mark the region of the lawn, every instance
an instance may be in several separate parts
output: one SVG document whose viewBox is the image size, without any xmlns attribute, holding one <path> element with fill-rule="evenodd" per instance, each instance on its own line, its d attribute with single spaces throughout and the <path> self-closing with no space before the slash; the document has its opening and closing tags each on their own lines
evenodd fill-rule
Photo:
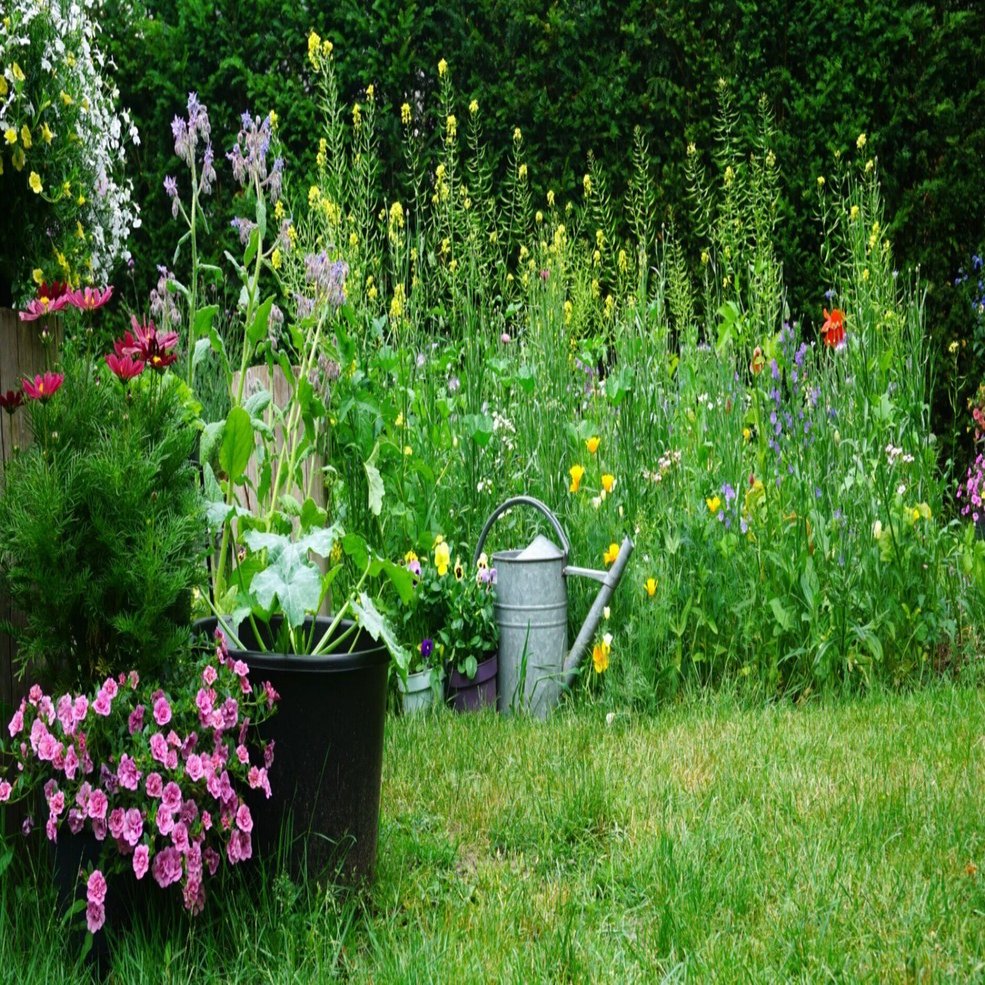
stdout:
<svg viewBox="0 0 985 985">
<path fill-rule="evenodd" d="M 223 901 L 215 891 L 205 917 L 169 928 L 140 926 L 115 946 L 114 979 L 122 981 L 302 982 L 336 980 L 352 982 L 955 981 L 985 976 L 985 900 L 981 792 L 985 754 L 985 700 L 977 689 L 941 685 L 917 692 L 801 705 L 748 705 L 724 695 L 695 697 L 651 717 L 590 706 L 558 712 L 550 723 L 448 714 L 388 722 L 377 881 L 362 900 L 323 893 L 276 878 L 260 889 L 233 880 Z M 39 952 L 31 942 L 59 934 L 45 899 L 16 894 L 9 879 L 0 960 L 16 980 L 57 980 L 76 975 L 59 946 Z"/>
</svg>

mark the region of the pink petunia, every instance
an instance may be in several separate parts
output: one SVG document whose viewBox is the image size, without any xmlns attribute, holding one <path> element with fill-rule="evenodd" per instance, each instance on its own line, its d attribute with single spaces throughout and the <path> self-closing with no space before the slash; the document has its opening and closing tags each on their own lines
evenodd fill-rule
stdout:
<svg viewBox="0 0 985 985">
<path fill-rule="evenodd" d="M 7 802 L 11 795 L 13 787 L 8 781 L 4 780 L 0 782 L 0 802 Z"/>
<path fill-rule="evenodd" d="M 246 804 L 241 804 L 236 813 L 236 824 L 239 830 L 248 833 L 252 831 L 253 827 L 253 820 L 249 808 Z"/>
<path fill-rule="evenodd" d="M 138 880 L 142 879 L 147 873 L 149 866 L 149 847 L 145 844 L 140 844 L 135 848 L 132 862 L 134 874 Z"/>
<path fill-rule="evenodd" d="M 110 811 L 108 819 L 108 830 L 114 839 L 122 839 L 125 820 L 125 812 L 123 808 L 117 807 Z"/>
<path fill-rule="evenodd" d="M 76 697 L 74 704 L 74 716 L 76 727 L 83 722 L 87 716 L 89 708 L 88 698 L 84 695 L 80 695 Z"/>
<path fill-rule="evenodd" d="M 24 729 L 24 716 L 25 702 L 22 700 L 21 704 L 12 717 L 8 726 L 8 731 L 11 737 L 18 735 Z"/>
<path fill-rule="evenodd" d="M 156 825 L 159 832 L 163 835 L 168 836 L 172 831 L 175 824 L 174 814 L 162 806 L 157 809 L 156 820 Z"/>
<path fill-rule="evenodd" d="M 198 781 L 203 775 L 202 757 L 194 753 L 188 756 L 185 766 L 186 772 L 189 778 L 193 781 Z"/>
<path fill-rule="evenodd" d="M 118 685 L 116 680 L 112 677 L 107 677 L 103 684 L 102 688 L 111 699 L 115 698 L 118 693 Z"/>
<path fill-rule="evenodd" d="M 140 704 L 135 707 L 128 717 L 128 730 L 131 735 L 142 730 L 143 728 L 144 705 Z"/>
<path fill-rule="evenodd" d="M 150 739 L 150 746 L 151 754 L 154 759 L 162 764 L 166 764 L 168 749 L 165 737 L 159 732 L 155 732 Z"/>
<path fill-rule="evenodd" d="M 181 809 L 182 797 L 180 788 L 177 783 L 170 781 L 164 788 L 162 796 L 162 806 L 169 811 L 173 813 Z"/>
<path fill-rule="evenodd" d="M 159 887 L 164 888 L 180 880 L 182 873 L 182 866 L 181 857 L 174 847 L 168 847 L 163 849 L 155 855 L 152 865 L 152 874 Z"/>
<path fill-rule="evenodd" d="M 159 726 L 163 726 L 170 722 L 172 714 L 170 705 L 166 698 L 162 694 L 155 702 L 153 708 L 153 716 L 155 721 Z"/>
<path fill-rule="evenodd" d="M 143 833 L 143 818 L 140 811 L 135 808 L 130 808 L 125 813 L 122 835 L 123 839 L 128 845 L 133 846 L 137 845 Z"/>
<path fill-rule="evenodd" d="M 92 710 L 97 714 L 106 717 L 111 713 L 111 698 L 104 689 L 100 689 L 95 700 L 92 704 Z"/>
<path fill-rule="evenodd" d="M 117 771 L 117 778 L 121 786 L 126 789 L 133 791 L 137 790 L 139 781 L 142 775 L 141 771 L 137 769 L 135 760 L 130 756 L 122 753 Z"/>
<path fill-rule="evenodd" d="M 87 883 L 87 902 L 101 904 L 105 902 L 107 889 L 107 885 L 105 877 L 99 869 L 95 869 L 88 878 Z"/>
<path fill-rule="evenodd" d="M 90 933 L 94 934 L 101 929 L 105 921 L 105 909 L 103 904 L 89 902 L 86 908 L 86 915 L 87 927 Z"/>
<path fill-rule="evenodd" d="M 149 773 L 145 780 L 145 790 L 149 797 L 153 798 L 157 798 L 161 796 L 163 791 L 163 782 L 161 776 L 156 772 Z"/>
<path fill-rule="evenodd" d="M 89 817 L 93 819 L 105 819 L 108 806 L 108 799 L 106 793 L 101 789 L 97 788 L 93 790 L 88 803 L 87 812 Z"/>
</svg>

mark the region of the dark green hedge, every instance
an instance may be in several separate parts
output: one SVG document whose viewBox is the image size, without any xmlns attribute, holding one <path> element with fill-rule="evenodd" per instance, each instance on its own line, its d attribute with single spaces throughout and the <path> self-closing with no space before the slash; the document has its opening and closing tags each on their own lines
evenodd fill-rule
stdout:
<svg viewBox="0 0 985 985">
<path fill-rule="evenodd" d="M 625 186 L 635 125 L 643 127 L 651 150 L 657 208 L 685 219 L 683 168 L 686 138 L 710 148 L 717 78 L 730 79 L 746 126 L 756 126 L 755 101 L 765 92 L 776 114 L 785 221 L 780 232 L 793 313 L 817 318 L 825 285 L 819 282 L 818 230 L 812 221 L 816 175 L 830 172 L 834 150 L 848 150 L 863 130 L 879 160 L 892 240 L 901 266 L 918 266 L 930 283 L 931 330 L 941 345 L 970 334 L 971 313 L 951 288 L 954 277 L 985 240 L 982 173 L 985 145 L 985 4 L 972 0 L 837 0 L 824 4 L 792 0 L 574 0 L 549 4 L 532 0 L 481 0 L 468 4 L 399 0 L 313 5 L 287 0 L 108 0 L 105 34 L 112 42 L 123 100 L 132 107 L 144 137 L 138 160 L 146 223 L 136 250 L 140 285 L 152 283 L 155 263 L 167 260 L 175 237 L 160 182 L 175 169 L 169 126 L 193 88 L 210 110 L 214 132 L 225 150 L 242 109 L 277 110 L 289 155 L 303 169 L 311 166 L 319 128 L 305 73 L 306 37 L 311 28 L 333 41 L 342 90 L 350 102 L 373 82 L 381 110 L 382 145 L 388 161 L 400 162 L 398 107 L 404 100 L 433 107 L 438 60 L 447 59 L 463 104 L 479 98 L 487 136 L 495 149 L 506 150 L 514 126 L 522 127 L 534 191 L 576 189 L 591 151 L 605 165 L 615 194 Z M 234 213 L 232 182 L 222 178 L 215 207 L 221 222 Z M 985 367 L 964 363 L 960 369 L 979 375 Z"/>
</svg>

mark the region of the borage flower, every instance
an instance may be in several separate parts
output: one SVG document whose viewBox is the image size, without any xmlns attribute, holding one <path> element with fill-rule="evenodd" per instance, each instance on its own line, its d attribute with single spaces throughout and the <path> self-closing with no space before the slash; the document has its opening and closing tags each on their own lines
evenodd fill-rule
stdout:
<svg viewBox="0 0 985 985">
<path fill-rule="evenodd" d="M 27 378 L 23 378 L 22 385 L 23 394 L 30 399 L 47 402 L 61 386 L 64 380 L 64 375 L 59 373 L 47 372 L 43 375 L 35 375 L 33 382 Z"/>
</svg>

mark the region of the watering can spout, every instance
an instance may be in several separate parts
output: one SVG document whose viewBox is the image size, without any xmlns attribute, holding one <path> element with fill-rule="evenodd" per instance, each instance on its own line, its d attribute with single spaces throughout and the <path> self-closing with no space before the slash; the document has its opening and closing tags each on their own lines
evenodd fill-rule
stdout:
<svg viewBox="0 0 985 985">
<path fill-rule="evenodd" d="M 604 611 L 617 587 L 634 548 L 634 544 L 629 537 L 624 537 L 614 562 L 608 571 L 601 571 L 570 566 L 565 567 L 564 574 L 591 578 L 601 582 L 601 587 L 571 648 L 563 663 L 563 674 L 562 683 L 565 688 L 570 688 L 576 678 L 581 661 L 596 631 Z"/>
</svg>

